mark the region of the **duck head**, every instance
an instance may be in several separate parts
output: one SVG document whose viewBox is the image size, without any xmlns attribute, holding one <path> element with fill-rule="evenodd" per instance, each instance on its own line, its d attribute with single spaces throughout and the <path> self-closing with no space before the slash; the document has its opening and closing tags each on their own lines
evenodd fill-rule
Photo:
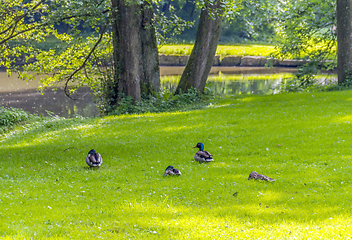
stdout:
<svg viewBox="0 0 352 240">
<path fill-rule="evenodd" d="M 165 171 L 168 170 L 174 169 L 174 167 L 170 165 L 171 166 L 168 166 L 165 170 Z"/>
<path fill-rule="evenodd" d="M 92 154 L 92 155 L 96 153 L 97 152 L 93 149 L 91 150 L 90 150 L 88 154 Z"/>
<path fill-rule="evenodd" d="M 202 143 L 196 143 L 198 144 L 194 147 L 192 148 L 199 148 L 200 151 L 204 151 L 204 144 Z"/>
</svg>

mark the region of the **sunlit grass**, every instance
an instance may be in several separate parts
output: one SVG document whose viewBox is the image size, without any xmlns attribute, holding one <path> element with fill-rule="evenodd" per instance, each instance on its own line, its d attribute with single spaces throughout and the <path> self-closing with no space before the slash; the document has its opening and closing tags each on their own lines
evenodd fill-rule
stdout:
<svg viewBox="0 0 352 240">
<path fill-rule="evenodd" d="M 352 207 L 350 167 L 351 157 L 351 91 L 285 94 L 264 96 L 225 96 L 212 101 L 208 108 L 186 112 L 156 113 L 115 116 L 85 119 L 51 119 L 17 127 L 11 132 L 0 137 L 0 182 L 0 239 L 9 239 L 214 239 L 351 239 Z M 204 142 L 206 150 L 212 153 L 215 161 L 208 164 L 198 164 L 192 159 L 195 151 L 192 147 L 198 142 Z M 89 170 L 85 162 L 86 153 L 93 148 L 101 153 L 104 161 L 99 170 Z M 273 183 L 247 180 L 250 171 L 256 171 L 276 179 Z M 181 177 L 163 177 L 163 172 L 168 165 L 172 165 L 182 171 Z"/>
<path fill-rule="evenodd" d="M 262 74 L 224 74 L 220 72 L 219 74 L 209 75 L 207 82 L 216 81 L 222 82 L 233 81 L 247 81 L 264 80 L 281 79 L 290 78 L 294 76 L 294 74 L 288 73 Z M 179 81 L 181 77 L 180 75 L 175 75 L 173 76 L 162 76 L 161 79 L 161 83 L 164 84 L 169 83 L 173 84 L 177 84 Z M 317 76 L 320 77 L 324 77 L 322 76 Z"/>
<path fill-rule="evenodd" d="M 245 81 L 268 80 L 285 79 L 293 77 L 294 75 L 290 73 L 286 73 L 266 74 L 223 74 L 221 73 L 217 75 L 213 75 L 209 76 L 208 81 L 222 81 L 220 82 L 227 81 Z"/>
<path fill-rule="evenodd" d="M 217 49 L 216 54 L 222 57 L 230 55 L 243 56 L 262 56 L 266 57 L 275 51 L 275 46 L 269 45 L 218 45 Z M 190 55 L 194 45 L 188 44 L 174 44 L 172 45 L 163 45 L 159 47 L 159 54 L 174 55 Z"/>
</svg>

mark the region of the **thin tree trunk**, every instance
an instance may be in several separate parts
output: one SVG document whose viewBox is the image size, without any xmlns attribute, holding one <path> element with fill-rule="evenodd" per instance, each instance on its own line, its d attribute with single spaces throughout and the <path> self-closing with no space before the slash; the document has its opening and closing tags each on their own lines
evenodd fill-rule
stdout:
<svg viewBox="0 0 352 240">
<path fill-rule="evenodd" d="M 107 80 L 106 85 L 104 90 L 106 93 L 105 95 L 107 103 L 110 107 L 112 107 L 116 106 L 119 99 L 119 45 L 119 40 L 118 27 L 117 29 L 118 23 L 118 13 L 117 0 L 111 0 L 112 6 L 112 20 L 111 22 L 112 26 L 113 40 L 112 38 L 113 50 L 113 67 L 114 71 L 113 78 Z"/>
<path fill-rule="evenodd" d="M 337 53 L 338 75 L 338 83 L 340 84 L 345 82 L 348 75 L 352 75 L 352 0 L 337 0 L 337 7 L 336 11 L 337 19 L 337 38 L 338 46 Z"/>
<path fill-rule="evenodd" d="M 180 81 L 176 90 L 177 95 L 181 92 L 186 92 L 189 88 L 193 87 L 197 89 L 201 92 L 204 92 L 205 84 L 212 66 L 217 46 L 221 31 L 221 16 L 223 8 L 222 0 L 217 0 L 212 3 L 207 2 L 205 8 L 201 12 L 200 17 L 195 44 Z M 216 12 L 214 20 L 210 15 L 210 12 Z"/>
</svg>

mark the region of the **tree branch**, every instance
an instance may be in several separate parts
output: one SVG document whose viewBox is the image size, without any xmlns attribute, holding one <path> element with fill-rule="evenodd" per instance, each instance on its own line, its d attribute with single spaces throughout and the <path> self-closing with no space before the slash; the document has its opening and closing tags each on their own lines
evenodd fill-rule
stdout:
<svg viewBox="0 0 352 240">
<path fill-rule="evenodd" d="M 4 34 L 5 33 L 11 29 L 13 27 L 12 35 L 17 25 L 20 21 L 21 20 L 25 18 L 28 14 L 32 12 L 42 4 L 45 0 L 42 0 L 36 4 L 31 10 L 26 12 L 26 13 L 19 16 L 13 17 L 16 19 L 14 23 L 9 26 L 8 28 L 1 32 L 0 31 L 0 35 Z"/>
<path fill-rule="evenodd" d="M 34 26 L 30 28 L 23 30 L 14 34 L 13 33 L 8 37 L 7 38 L 0 41 L 0 45 L 1 45 L 10 40 L 18 36 L 19 35 L 29 31 L 47 26 L 51 24 L 56 24 L 63 21 L 63 20 L 67 20 L 72 18 L 83 17 L 87 17 L 92 15 L 87 14 L 83 14 L 81 15 L 76 15 L 66 16 L 58 19 L 52 23 L 48 22 L 46 22 L 40 25 Z M 104 14 L 110 11 L 111 10 L 104 10 L 104 11 L 100 13 L 102 13 Z M 13 29 L 14 32 L 15 28 L 15 26 Z"/>
<path fill-rule="evenodd" d="M 66 80 L 64 90 L 65 93 L 70 99 L 75 100 L 77 100 L 71 97 L 68 91 L 68 84 L 71 79 L 72 81 L 73 76 L 79 72 L 79 71 L 83 69 L 91 56 L 94 52 L 97 47 L 101 41 L 103 37 L 103 35 L 109 23 L 110 19 L 108 19 L 106 23 L 102 29 L 100 35 L 100 36 L 98 40 L 94 46 L 86 57 L 84 61 L 79 68 L 72 72 Z"/>
</svg>

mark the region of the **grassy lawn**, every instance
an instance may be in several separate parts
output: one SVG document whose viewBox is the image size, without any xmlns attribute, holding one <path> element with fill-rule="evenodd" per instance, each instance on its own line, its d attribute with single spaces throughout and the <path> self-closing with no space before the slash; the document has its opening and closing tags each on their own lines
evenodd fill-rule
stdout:
<svg viewBox="0 0 352 240">
<path fill-rule="evenodd" d="M 352 239 L 352 194 L 351 163 L 352 91 L 337 92 L 303 93 L 262 96 L 243 96 L 223 97 L 214 101 L 205 109 L 183 112 L 116 116 L 86 119 L 51 119 L 19 127 L 15 130 L 0 137 L 0 204 L 0 238 L 8 239 L 203 239 Z M 208 164 L 200 164 L 192 160 L 196 150 L 191 148 L 198 142 L 204 142 L 206 150 L 212 153 L 215 161 Z M 86 153 L 93 148 L 101 153 L 104 161 L 99 170 L 89 170 L 85 162 Z M 270 183 L 246 179 L 253 170 L 273 178 L 277 181 Z M 181 170 L 182 177 L 163 177 L 164 170 L 169 164 Z"/>
<path fill-rule="evenodd" d="M 246 45 L 218 45 L 216 55 L 220 55 L 222 57 L 230 55 L 243 56 L 264 56 L 264 57 L 268 56 L 275 51 L 275 46 L 269 45 L 259 45 L 250 44 Z M 159 54 L 174 55 L 190 55 L 194 45 L 188 44 L 176 44 L 174 45 L 163 45 L 159 47 Z"/>
</svg>

